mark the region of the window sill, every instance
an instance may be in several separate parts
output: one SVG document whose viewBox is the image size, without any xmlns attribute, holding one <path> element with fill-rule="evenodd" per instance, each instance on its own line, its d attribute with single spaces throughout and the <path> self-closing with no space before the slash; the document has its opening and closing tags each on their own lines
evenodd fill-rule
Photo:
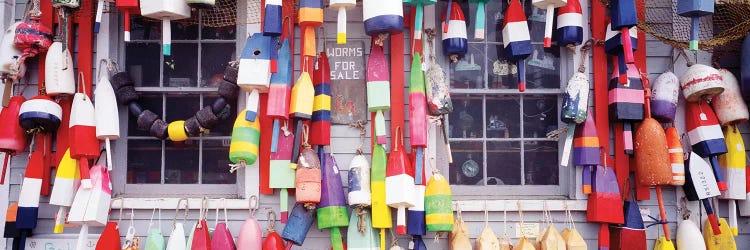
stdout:
<svg viewBox="0 0 750 250">
<path fill-rule="evenodd" d="M 546 205 L 549 211 L 565 211 L 565 205 L 571 211 L 585 211 L 587 208 L 587 200 L 565 200 L 561 199 L 545 200 L 507 200 L 491 199 L 486 201 L 486 206 L 489 211 L 497 212 L 502 211 L 518 211 L 519 203 L 523 211 L 543 211 Z M 113 199 L 112 204 L 112 209 L 152 209 L 156 208 L 167 209 L 175 209 L 180 198 L 125 198 L 123 199 Z M 213 199 L 208 199 L 208 205 L 209 209 L 224 208 L 231 210 L 243 210 L 249 208 L 249 199 Z M 462 212 L 480 212 L 485 210 L 485 200 L 460 200 L 458 201 L 453 201 L 453 209 L 457 212 L 459 204 Z M 188 198 L 189 209 L 197 209 L 201 207 L 201 199 L 197 198 Z"/>
</svg>

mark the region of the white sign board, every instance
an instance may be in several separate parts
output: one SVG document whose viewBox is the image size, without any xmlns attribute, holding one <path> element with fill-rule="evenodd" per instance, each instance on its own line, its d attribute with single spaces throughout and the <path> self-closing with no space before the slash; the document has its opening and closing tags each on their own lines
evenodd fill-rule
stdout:
<svg viewBox="0 0 750 250">
<path fill-rule="evenodd" d="M 77 242 L 77 235 L 71 235 L 66 238 L 51 236 L 37 236 L 27 239 L 26 246 L 26 250 L 76 250 Z M 84 250 L 94 250 L 98 239 L 99 235 L 89 235 L 87 242 L 84 246 Z"/>
</svg>

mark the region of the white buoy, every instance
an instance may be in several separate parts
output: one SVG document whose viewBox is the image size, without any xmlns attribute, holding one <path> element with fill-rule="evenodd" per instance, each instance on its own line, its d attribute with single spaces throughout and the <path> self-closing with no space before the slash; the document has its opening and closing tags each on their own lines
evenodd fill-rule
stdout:
<svg viewBox="0 0 750 250">
<path fill-rule="evenodd" d="M 51 96 L 60 95 L 71 95 L 75 93 L 75 79 L 74 66 L 70 50 L 64 47 L 61 42 L 53 42 L 47 53 L 45 61 L 45 83 L 46 93 Z"/>
<path fill-rule="evenodd" d="M 115 94 L 110 82 L 108 72 L 105 76 L 101 76 L 101 70 L 106 70 L 106 68 L 102 68 L 102 64 L 100 62 L 100 76 L 94 92 L 95 112 L 96 135 L 97 139 L 106 141 L 105 142 L 107 157 L 107 168 L 110 172 L 112 169 L 111 148 L 110 141 L 119 139 L 120 133 L 119 114 Z"/>
</svg>

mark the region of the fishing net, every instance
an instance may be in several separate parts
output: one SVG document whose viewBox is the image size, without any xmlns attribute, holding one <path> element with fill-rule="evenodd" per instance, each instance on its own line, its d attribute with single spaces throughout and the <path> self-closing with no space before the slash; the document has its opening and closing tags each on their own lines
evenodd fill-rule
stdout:
<svg viewBox="0 0 750 250">
<path fill-rule="evenodd" d="M 700 23 L 699 42 L 700 49 L 713 51 L 717 49 L 726 50 L 728 46 L 737 47 L 736 43 L 732 42 L 744 37 L 750 30 L 750 0 L 716 0 L 715 14 L 701 17 Z M 676 14 L 677 2 L 687 0 L 645 0 L 640 4 L 645 4 L 645 20 L 638 24 L 638 28 L 667 44 L 675 48 L 687 49 L 691 25 L 691 19 Z M 610 0 L 600 0 L 604 5 L 608 4 Z"/>
<path fill-rule="evenodd" d="M 239 23 L 250 24 L 261 23 L 261 0 L 251 0 L 247 1 L 246 12 L 246 20 L 238 20 L 237 16 L 238 12 L 237 0 L 216 0 L 215 6 L 207 9 L 193 9 L 190 18 L 171 21 L 186 25 L 199 24 L 199 23 L 206 27 L 220 27 L 233 26 Z M 104 11 L 110 13 L 116 13 L 118 11 L 113 2 L 105 5 Z M 150 21 L 157 22 L 160 20 L 150 19 L 146 19 Z M 198 12 L 200 12 L 200 19 L 198 13 Z"/>
</svg>

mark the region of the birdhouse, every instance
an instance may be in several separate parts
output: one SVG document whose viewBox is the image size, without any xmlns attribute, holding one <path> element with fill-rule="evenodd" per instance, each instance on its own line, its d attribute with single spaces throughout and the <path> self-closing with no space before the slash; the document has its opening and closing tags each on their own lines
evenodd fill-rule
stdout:
<svg viewBox="0 0 750 250">
<path fill-rule="evenodd" d="M 191 14 L 190 8 L 184 0 L 140 0 L 140 7 L 141 15 L 150 18 L 162 20 L 162 53 L 167 56 L 171 55 L 171 20 L 177 20 L 189 18 Z"/>
<path fill-rule="evenodd" d="M 271 72 L 270 70 L 272 49 L 272 37 L 265 36 L 260 33 L 255 33 L 250 38 L 245 45 L 241 55 L 237 83 L 238 86 L 250 94 L 246 101 L 247 103 L 246 107 L 247 111 L 246 118 L 249 121 L 254 121 L 258 113 L 259 99 L 259 93 L 267 93 L 270 82 Z"/>
</svg>

